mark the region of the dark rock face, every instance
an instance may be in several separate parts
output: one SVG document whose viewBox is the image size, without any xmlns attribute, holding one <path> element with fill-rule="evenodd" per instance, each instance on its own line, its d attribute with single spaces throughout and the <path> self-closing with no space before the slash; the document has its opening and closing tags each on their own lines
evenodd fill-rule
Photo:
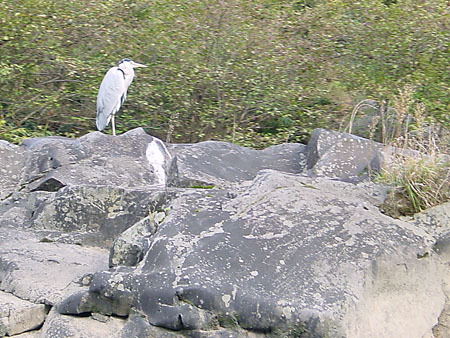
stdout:
<svg viewBox="0 0 450 338">
<path fill-rule="evenodd" d="M 42 138 L 27 140 L 22 143 L 29 154 L 29 159 L 26 164 L 24 183 L 27 189 L 33 191 L 54 191 L 66 185 L 106 185 L 115 187 L 120 186 L 130 188 L 143 187 L 157 183 L 153 167 L 146 157 L 147 149 L 154 139 L 141 129 L 136 129 L 117 137 L 113 137 L 97 132 L 91 133 L 77 140 L 61 138 Z"/>
<path fill-rule="evenodd" d="M 179 187 L 214 186 L 218 188 L 229 187 L 233 184 L 253 179 L 261 169 L 272 169 L 290 173 L 298 173 L 304 170 L 306 159 L 306 146 L 299 144 L 285 144 L 273 146 L 260 151 L 237 146 L 229 143 L 213 141 L 207 141 L 196 144 L 173 144 L 169 148 L 174 157 L 170 169 L 169 185 Z"/>
<path fill-rule="evenodd" d="M 53 236 L 51 232 L 68 233 L 80 233 L 85 235 L 81 243 L 88 245 L 95 245 L 109 248 L 114 240 L 132 225 L 164 205 L 166 194 L 159 190 L 129 190 L 121 188 L 83 186 L 85 187 L 65 187 L 53 194 L 35 210 L 31 219 L 31 226 L 36 229 L 43 230 L 49 230 L 49 236 Z"/>
<path fill-rule="evenodd" d="M 316 129 L 312 134 L 307 150 L 308 154 L 307 163 L 307 168 L 312 174 L 324 177 L 335 178 L 349 182 L 360 182 L 367 179 L 370 170 L 380 170 L 380 152 L 382 148 L 381 144 L 354 135 L 329 131 L 321 129 Z"/>
<path fill-rule="evenodd" d="M 82 337 L 420 337 L 442 331 L 448 317 L 443 311 L 448 290 L 442 285 L 449 276 L 446 262 L 449 231 L 441 227 L 448 223 L 448 213 L 428 211 L 412 220 L 394 220 L 377 210 L 385 199 L 385 188 L 364 180 L 367 168 L 375 169 L 381 145 L 346 134 L 317 130 L 308 145 L 284 144 L 257 151 L 222 142 L 202 142 L 198 144 L 167 145 L 137 129 L 114 138 L 95 132 L 76 140 L 49 138 L 28 140 L 20 147 L 0 143 L 0 155 L 6 176 L 0 182 L 0 300 L 7 299 L 9 326 L 3 325 L 0 311 L 0 332 L 23 332 L 36 326 L 17 325 L 10 318 L 28 306 L 46 321 L 37 333 L 49 338 L 67 334 Z M 441 229 L 431 232 L 425 226 L 430 219 L 438 219 Z M 19 177 L 18 183 L 10 183 L 11 177 Z"/>
<path fill-rule="evenodd" d="M 388 257 L 398 263 L 399 259 L 406 264 L 416 260 L 417 253 L 425 249 L 424 232 L 382 215 L 370 202 L 373 197 L 366 196 L 359 188 L 340 182 L 269 171 L 259 175 L 248 189 L 236 198 L 230 199 L 224 191 L 190 192 L 178 196 L 169 215 L 152 238 L 148 251 L 138 268 L 130 271 L 117 270 L 95 274 L 89 294 L 99 294 L 102 299 L 111 299 L 145 314 L 150 324 L 174 330 L 202 330 L 216 326 L 218 322 L 236 322 L 240 327 L 263 332 L 278 332 L 286 334 L 299 327 L 319 335 L 345 336 L 341 322 L 344 308 L 363 297 L 366 274 L 376 260 Z M 96 298 L 90 306 L 98 308 L 100 303 Z M 111 313 L 109 302 L 103 312 Z M 122 314 L 129 313 L 121 307 Z M 379 194 L 375 189 L 370 195 Z"/>
</svg>

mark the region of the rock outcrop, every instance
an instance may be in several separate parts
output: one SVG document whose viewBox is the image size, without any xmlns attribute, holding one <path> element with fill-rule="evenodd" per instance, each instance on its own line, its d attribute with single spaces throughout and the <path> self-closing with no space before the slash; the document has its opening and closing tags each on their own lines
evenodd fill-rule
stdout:
<svg viewBox="0 0 450 338">
<path fill-rule="evenodd" d="M 253 150 L 222 142 L 209 141 L 196 144 L 164 144 L 138 128 L 116 138 L 96 132 L 78 139 L 48 138 L 26 140 L 20 147 L 0 142 L 1 177 L 0 191 L 0 336 L 24 333 L 23 337 L 406 337 L 448 337 L 449 317 L 449 205 L 440 206 L 408 219 L 394 219 L 381 213 L 378 207 L 385 201 L 386 188 L 369 182 L 366 176 L 382 164 L 381 145 L 355 136 L 322 130 L 315 130 L 309 145 L 284 144 L 261 150 Z"/>
</svg>

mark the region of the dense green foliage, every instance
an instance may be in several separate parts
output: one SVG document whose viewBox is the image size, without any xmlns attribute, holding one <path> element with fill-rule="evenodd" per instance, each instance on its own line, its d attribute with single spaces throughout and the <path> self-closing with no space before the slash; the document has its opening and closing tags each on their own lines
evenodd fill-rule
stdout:
<svg viewBox="0 0 450 338">
<path fill-rule="evenodd" d="M 117 121 L 119 133 L 138 126 L 144 127 L 150 134 L 166 139 L 169 132 L 173 142 L 191 142 L 206 139 L 220 139 L 258 148 L 283 141 L 304 141 L 315 127 L 336 128 L 342 120 L 361 99 L 388 100 L 401 88 L 408 84 L 416 88 L 416 99 L 424 103 L 427 111 L 436 119 L 448 126 L 450 67 L 448 13 L 446 0 L 369 0 L 365 1 L 275 0 L 207 0 L 193 1 L 171 0 L 88 0 L 74 1 L 52 0 L 1 0 L 0 15 L 0 83 L 2 95 L 0 102 L 0 137 L 16 142 L 25 137 L 53 134 L 69 136 L 79 136 L 95 129 L 95 104 L 98 87 L 106 71 L 125 56 L 146 64 L 150 68 L 139 69 Z"/>
</svg>

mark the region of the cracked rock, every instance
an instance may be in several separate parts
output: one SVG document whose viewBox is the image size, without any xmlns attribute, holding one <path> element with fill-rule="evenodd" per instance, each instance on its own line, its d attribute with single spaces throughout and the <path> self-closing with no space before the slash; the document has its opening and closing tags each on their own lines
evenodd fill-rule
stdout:
<svg viewBox="0 0 450 338">
<path fill-rule="evenodd" d="M 48 312 L 48 307 L 43 304 L 36 304 L 19 298 L 11 294 L 0 291 L 0 337 L 6 336 L 10 336 L 32 330 L 40 326 L 44 321 Z"/>
</svg>

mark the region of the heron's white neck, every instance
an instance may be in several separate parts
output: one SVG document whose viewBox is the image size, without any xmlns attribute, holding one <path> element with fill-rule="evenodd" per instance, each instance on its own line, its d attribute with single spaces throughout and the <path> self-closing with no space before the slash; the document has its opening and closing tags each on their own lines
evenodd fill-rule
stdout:
<svg viewBox="0 0 450 338">
<path fill-rule="evenodd" d="M 131 66 L 127 63 L 123 63 L 118 66 L 118 67 L 123 71 L 125 75 L 134 75 L 134 71 L 132 66 Z"/>
</svg>

